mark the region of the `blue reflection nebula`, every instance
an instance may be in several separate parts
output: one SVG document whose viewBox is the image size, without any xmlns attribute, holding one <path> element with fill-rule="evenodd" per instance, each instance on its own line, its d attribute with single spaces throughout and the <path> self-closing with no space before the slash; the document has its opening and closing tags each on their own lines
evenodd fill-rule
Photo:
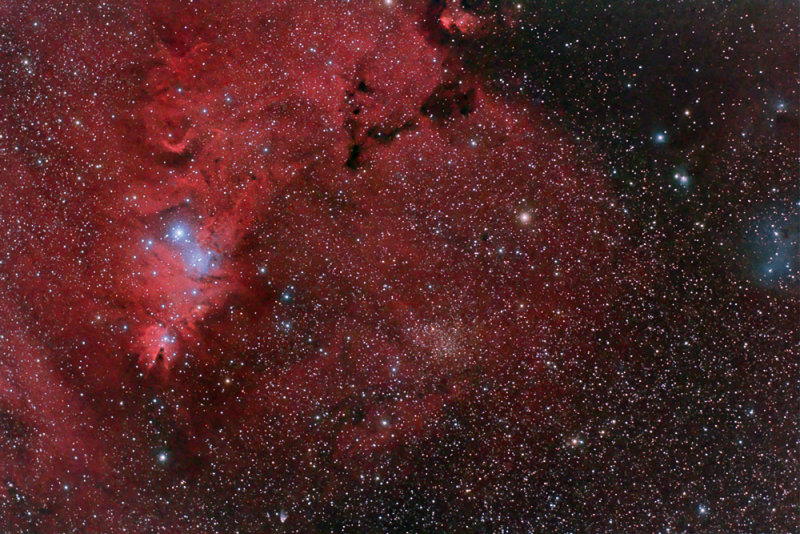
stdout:
<svg viewBox="0 0 800 534">
<path fill-rule="evenodd" d="M 777 205 L 767 209 L 755 221 L 746 232 L 747 252 L 752 276 L 761 284 L 769 287 L 785 289 L 795 287 L 800 269 L 800 260 L 798 256 L 800 241 L 799 220 L 797 206 Z"/>
</svg>

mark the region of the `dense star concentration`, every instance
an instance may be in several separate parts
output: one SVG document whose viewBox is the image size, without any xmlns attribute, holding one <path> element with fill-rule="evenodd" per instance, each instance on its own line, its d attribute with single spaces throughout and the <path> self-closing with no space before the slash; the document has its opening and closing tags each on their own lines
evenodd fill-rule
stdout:
<svg viewBox="0 0 800 534">
<path fill-rule="evenodd" d="M 791 2 L 626 2 L 413 0 L 245 1 L 182 0 L 86 2 L 0 0 L 0 533 L 533 532 L 793 532 L 798 522 L 798 154 L 798 6 Z"/>
</svg>

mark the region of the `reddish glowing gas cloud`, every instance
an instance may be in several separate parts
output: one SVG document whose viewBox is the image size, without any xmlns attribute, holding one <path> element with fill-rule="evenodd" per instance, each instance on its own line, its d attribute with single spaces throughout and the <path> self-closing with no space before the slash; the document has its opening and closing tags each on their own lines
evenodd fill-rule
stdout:
<svg viewBox="0 0 800 534">
<path fill-rule="evenodd" d="M 395 447 L 424 441 L 448 407 L 492 395 L 483 380 L 508 381 L 515 394 L 502 403 L 535 422 L 534 389 L 542 388 L 547 364 L 594 356 L 590 334 L 601 325 L 620 283 L 608 267 L 624 262 L 619 213 L 596 164 L 568 143 L 543 112 L 498 96 L 461 70 L 436 33 L 477 28 L 475 17 L 462 12 L 433 13 L 381 2 L 329 2 L 217 3 L 200 1 L 81 7 L 43 2 L 29 8 L 4 7 L 4 15 L 19 27 L 18 48 L 2 55 L 3 68 L 31 72 L 19 86 L 2 79 L 7 101 L 18 103 L 0 110 L 5 128 L 1 141 L 4 160 L 2 211 L 4 299 L 20 353 L 0 368 L 30 391 L 27 405 L 12 386 L 0 392 L 1 405 L 24 434 L 47 436 L 35 447 L 57 457 L 67 456 L 62 439 L 76 440 L 97 459 L 38 465 L 51 482 L 27 481 L 22 465 L 27 459 L 4 450 L 5 475 L 27 499 L 60 503 L 58 484 L 96 484 L 97 501 L 86 501 L 80 520 L 66 504 L 32 522 L 37 525 L 81 524 L 92 533 L 110 525 L 144 528 L 139 510 L 153 511 L 150 525 L 181 525 L 184 532 L 205 531 L 182 514 L 193 507 L 191 492 L 179 491 L 170 506 L 155 504 L 150 495 L 177 486 L 202 487 L 220 473 L 239 474 L 251 462 L 252 477 L 294 483 L 314 469 L 298 460 L 286 471 L 263 458 L 286 454 L 305 438 L 326 433 L 331 449 L 325 456 L 349 473 Z M 40 396 L 65 405 L 62 425 L 34 405 Z M 527 367 L 529 380 L 514 384 L 514 368 Z M 29 22 L 46 21 L 48 39 Z M 167 467 L 179 474 L 173 481 L 158 474 Z M 351 476 L 325 482 L 331 491 Z M 279 510 L 273 494 L 262 504 Z M 65 11 L 61 17 L 48 15 L 54 5 Z M 338 424 L 311 428 L 315 419 Z M 102 475 L 91 467 L 102 459 Z"/>
</svg>

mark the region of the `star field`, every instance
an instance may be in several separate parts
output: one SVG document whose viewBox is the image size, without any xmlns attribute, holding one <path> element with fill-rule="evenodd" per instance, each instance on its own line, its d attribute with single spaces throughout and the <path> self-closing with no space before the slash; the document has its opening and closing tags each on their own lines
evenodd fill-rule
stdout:
<svg viewBox="0 0 800 534">
<path fill-rule="evenodd" d="M 798 355 L 798 8 L 786 2 L 514 2 L 419 0 L 69 2 L 0 0 L 0 515 L 2 533 L 519 532 L 795 532 L 798 519 L 797 389 Z"/>
</svg>

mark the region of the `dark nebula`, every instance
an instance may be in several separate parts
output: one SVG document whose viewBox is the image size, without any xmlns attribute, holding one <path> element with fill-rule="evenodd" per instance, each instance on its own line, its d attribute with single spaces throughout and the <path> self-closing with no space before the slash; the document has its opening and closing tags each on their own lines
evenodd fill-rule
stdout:
<svg viewBox="0 0 800 534">
<path fill-rule="evenodd" d="M 798 81 L 797 5 L 780 2 L 609 3 L 361 0 L 84 2 L 0 0 L 0 533 L 522 532 L 793 532 L 798 522 Z"/>
</svg>

